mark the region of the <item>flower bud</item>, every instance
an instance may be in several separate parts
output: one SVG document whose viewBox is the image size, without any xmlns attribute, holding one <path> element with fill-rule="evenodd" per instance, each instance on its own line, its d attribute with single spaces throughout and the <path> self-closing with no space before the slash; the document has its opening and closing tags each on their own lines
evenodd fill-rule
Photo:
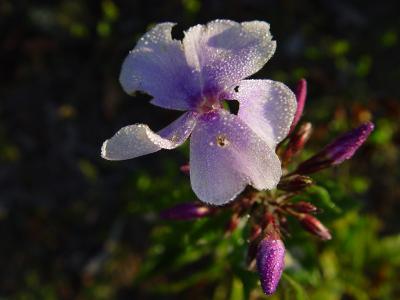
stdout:
<svg viewBox="0 0 400 300">
<path fill-rule="evenodd" d="M 281 277 L 284 267 L 285 247 L 282 241 L 279 237 L 275 237 L 272 236 L 268 236 L 261 241 L 258 247 L 256 259 L 258 274 L 259 272 L 261 286 L 263 290 L 266 295 L 270 295 L 274 293 L 277 287 Z"/>
<path fill-rule="evenodd" d="M 374 128 L 374 124 L 370 122 L 367 122 L 341 136 L 328 145 L 321 151 L 309 159 L 300 164 L 296 171 L 297 173 L 306 174 L 312 173 L 328 167 L 342 163 L 343 161 L 351 158 L 357 150 L 366 140 Z"/>
<path fill-rule="evenodd" d="M 303 175 L 295 174 L 287 177 L 285 177 L 281 180 L 277 186 L 278 189 L 292 192 L 301 190 L 313 184 L 313 180 L 309 177 Z"/>
<path fill-rule="evenodd" d="M 289 230 L 287 217 L 283 215 L 280 215 L 279 218 L 279 227 L 281 231 L 288 233 Z"/>
<path fill-rule="evenodd" d="M 294 128 L 295 128 L 300 119 L 302 115 L 306 99 L 307 93 L 307 83 L 305 79 L 302 79 L 298 82 L 296 90 L 297 108 L 294 118 L 292 122 L 291 127 L 289 132 L 292 132 Z"/>
<path fill-rule="evenodd" d="M 185 174 L 188 175 L 189 175 L 190 171 L 190 167 L 189 164 L 184 164 L 186 165 L 182 165 L 180 168 L 180 171 Z"/>
<path fill-rule="evenodd" d="M 211 214 L 215 211 L 215 208 L 206 206 L 196 203 L 182 203 L 165 210 L 160 213 L 161 218 L 175 220 L 187 220 L 201 218 Z"/>
<path fill-rule="evenodd" d="M 312 131 L 312 127 L 311 123 L 305 123 L 300 127 L 298 131 L 297 131 L 291 136 L 287 146 L 286 147 L 285 151 L 283 152 L 282 157 L 283 164 L 287 164 L 292 158 L 293 157 L 300 153 L 309 139 L 311 135 Z"/>
<path fill-rule="evenodd" d="M 305 213 L 310 213 L 315 212 L 317 211 L 317 207 L 310 203 L 311 202 L 300 201 L 295 203 L 294 203 L 290 206 L 298 212 Z"/>
<path fill-rule="evenodd" d="M 249 241 L 251 242 L 257 239 L 258 239 L 262 232 L 262 228 L 258 224 L 254 224 L 251 228 L 249 237 Z"/>
<path fill-rule="evenodd" d="M 332 237 L 328 229 L 316 218 L 308 214 L 302 214 L 300 218 L 299 219 L 300 222 L 306 230 L 318 237 L 322 240 L 330 240 Z"/>
<path fill-rule="evenodd" d="M 237 226 L 238 226 L 240 221 L 240 217 L 238 213 L 233 213 L 231 217 L 227 225 L 226 224 L 225 232 L 226 234 L 230 234 L 234 231 L 236 230 Z"/>
</svg>

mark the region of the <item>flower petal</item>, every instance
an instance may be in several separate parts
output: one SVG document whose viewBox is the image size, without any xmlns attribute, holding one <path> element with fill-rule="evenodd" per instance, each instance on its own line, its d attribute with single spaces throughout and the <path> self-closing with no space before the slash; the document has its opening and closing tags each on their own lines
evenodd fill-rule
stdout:
<svg viewBox="0 0 400 300">
<path fill-rule="evenodd" d="M 191 107 L 190 102 L 190 95 L 194 93 L 193 88 L 199 89 L 198 83 L 191 75 L 191 69 L 187 64 L 183 50 L 181 41 L 172 39 L 171 34 L 173 23 L 161 23 L 156 26 L 141 38 L 134 49 L 130 51 L 123 64 L 120 76 L 120 81 L 124 89 L 127 93 L 132 94 L 137 91 L 142 91 L 147 93 L 154 97 L 151 102 L 156 105 L 166 108 L 181 110 L 185 110 Z"/>
<path fill-rule="evenodd" d="M 242 79 L 246 78 L 261 69 L 274 53 L 277 44 L 272 39 L 269 29 L 269 24 L 265 22 L 257 21 L 239 23 L 228 20 L 216 20 L 210 22 L 206 25 L 199 25 L 192 27 L 186 32 L 183 40 L 183 44 L 186 58 L 190 66 L 196 71 L 192 76 L 197 76 L 199 82 L 203 89 L 202 94 L 206 96 L 217 96 L 223 91 L 238 83 Z"/>
<path fill-rule="evenodd" d="M 102 146 L 101 155 L 104 158 L 110 160 L 122 160 L 129 159 L 155 152 L 161 149 L 172 149 L 182 144 L 188 137 L 195 126 L 198 114 L 194 112 L 187 112 L 168 126 L 160 131 L 156 135 L 146 124 L 137 124 L 124 127 L 117 132 L 111 139 L 105 141 Z"/>
<path fill-rule="evenodd" d="M 260 190 L 274 188 L 280 179 L 281 173 L 280 161 L 276 155 L 263 140 L 259 137 L 243 122 L 236 116 L 224 110 L 215 110 L 201 116 L 192 134 L 190 144 L 190 176 L 193 190 L 202 201 L 217 205 L 222 205 L 232 200 L 249 184 Z"/>
<path fill-rule="evenodd" d="M 239 83 L 238 92 L 232 91 L 228 97 L 239 101 L 239 107 L 238 116 L 252 129 L 261 137 L 265 140 L 272 149 L 281 141 L 285 138 L 289 131 L 296 109 L 297 104 L 295 95 L 287 86 L 282 83 L 270 80 L 244 80 Z"/>
</svg>

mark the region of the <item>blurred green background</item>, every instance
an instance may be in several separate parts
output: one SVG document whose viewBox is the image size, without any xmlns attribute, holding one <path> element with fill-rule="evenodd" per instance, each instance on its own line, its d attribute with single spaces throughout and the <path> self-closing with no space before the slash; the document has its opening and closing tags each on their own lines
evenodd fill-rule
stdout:
<svg viewBox="0 0 400 300">
<path fill-rule="evenodd" d="M 277 293 L 270 299 L 400 299 L 400 202 L 399 133 L 400 25 L 398 1 L 293 1 L 242 0 L 220 1 L 209 0 L 131 1 L 33 1 L 1 0 L 0 8 L 0 299 L 265 299 L 257 283 L 257 275 L 246 270 L 245 262 L 247 226 L 243 223 L 231 236 L 225 236 L 224 229 L 229 217 L 229 211 L 214 217 L 193 222 L 169 222 L 158 219 L 158 212 L 174 204 L 195 199 L 186 176 L 179 172 L 179 166 L 188 161 L 187 146 L 124 162 L 106 162 L 99 157 L 102 142 L 122 126 L 138 122 L 148 123 L 154 129 L 160 129 L 177 117 L 178 113 L 151 106 L 147 95 L 127 96 L 117 82 L 121 63 L 138 38 L 153 24 L 163 21 L 177 22 L 176 38 L 190 26 L 218 18 L 227 18 L 239 21 L 258 19 L 267 21 L 278 44 L 277 51 L 269 63 L 254 77 L 280 80 L 294 88 L 298 79 L 305 77 L 308 81 L 309 93 L 303 120 L 314 123 L 315 131 L 303 157 L 309 156 L 338 134 L 368 120 L 375 121 L 376 131 L 352 160 L 336 168 L 314 176 L 321 187 L 308 198 L 325 209 L 319 217 L 332 230 L 333 240 L 323 243 L 304 233 L 296 223 L 291 224 L 291 237 L 285 240 L 289 253 L 286 271 Z"/>
</svg>

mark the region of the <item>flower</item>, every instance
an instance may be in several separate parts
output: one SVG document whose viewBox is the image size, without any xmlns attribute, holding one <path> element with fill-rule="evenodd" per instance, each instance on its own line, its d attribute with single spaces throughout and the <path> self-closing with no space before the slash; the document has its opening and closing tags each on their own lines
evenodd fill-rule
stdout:
<svg viewBox="0 0 400 300">
<path fill-rule="evenodd" d="M 300 164 L 296 171 L 298 173 L 305 174 L 309 174 L 331 166 L 337 165 L 351 158 L 362 144 L 363 144 L 374 129 L 374 124 L 371 122 L 367 122 L 337 138 L 318 153 Z"/>
<path fill-rule="evenodd" d="M 162 23 L 157 25 L 140 39 L 135 47 L 128 55 L 123 64 L 120 76 L 120 81 L 124 90 L 131 95 L 136 91 L 143 91 L 153 96 L 151 103 L 165 108 L 186 111 L 183 115 L 167 127 L 156 133 L 145 124 L 137 124 L 124 127 L 102 145 L 102 157 L 109 160 L 124 160 L 155 152 L 161 149 L 172 149 L 182 144 L 190 135 L 190 176 L 192 188 L 200 200 L 217 205 L 221 205 L 233 200 L 248 184 L 259 190 L 275 188 L 282 174 L 280 160 L 275 153 L 275 147 L 288 133 L 296 108 L 296 98 L 289 88 L 281 83 L 269 80 L 254 80 L 244 79 L 261 69 L 274 53 L 276 46 L 269 31 L 269 23 L 257 21 L 239 23 L 228 20 L 214 20 L 205 25 L 197 25 L 187 31 L 182 41 L 172 39 L 171 34 L 174 23 Z M 222 100 L 238 100 L 240 107 L 236 116 L 223 108 Z"/>
<path fill-rule="evenodd" d="M 260 278 L 261 286 L 265 294 L 270 295 L 274 293 L 279 283 L 284 267 L 285 247 L 281 239 L 278 237 L 267 236 L 259 244 L 256 258 L 257 268 Z"/>
</svg>

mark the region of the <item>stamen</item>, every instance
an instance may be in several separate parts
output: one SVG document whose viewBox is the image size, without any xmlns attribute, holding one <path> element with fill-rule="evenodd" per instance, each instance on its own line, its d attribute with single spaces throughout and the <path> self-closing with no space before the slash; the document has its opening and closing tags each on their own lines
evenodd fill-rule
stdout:
<svg viewBox="0 0 400 300">
<path fill-rule="evenodd" d="M 216 139 L 217 143 L 218 146 L 223 148 L 229 145 L 229 140 L 225 137 L 227 136 L 222 135 L 218 135 Z"/>
</svg>

